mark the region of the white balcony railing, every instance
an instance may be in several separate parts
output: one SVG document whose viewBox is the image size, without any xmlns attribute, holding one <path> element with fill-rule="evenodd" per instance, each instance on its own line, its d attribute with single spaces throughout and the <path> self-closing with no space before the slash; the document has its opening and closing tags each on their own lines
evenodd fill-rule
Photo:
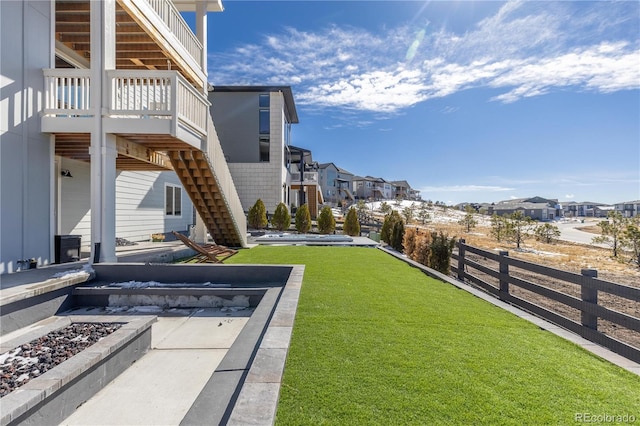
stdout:
<svg viewBox="0 0 640 426">
<path fill-rule="evenodd" d="M 176 37 L 198 64 L 201 60 L 203 47 L 171 0 L 146 0 L 155 11 L 161 19 L 169 28 L 170 32 L 176 36 Z"/>
<path fill-rule="evenodd" d="M 44 69 L 46 94 L 43 114 L 47 115 L 66 116 L 82 116 L 93 115 L 90 105 L 90 70 L 78 69 Z"/>
<path fill-rule="evenodd" d="M 186 125 L 202 135 L 206 133 L 209 102 L 205 96 L 195 89 L 178 71 L 107 70 L 109 100 L 106 115 L 111 118 L 149 118 L 173 120 L 172 133 L 175 137 L 178 124 Z M 90 103 L 90 70 L 62 69 L 44 69 L 46 91 L 44 116 L 55 117 L 91 116 L 95 113 Z"/>
<path fill-rule="evenodd" d="M 303 178 L 302 182 L 303 184 L 312 183 L 317 183 L 318 181 L 318 173 L 316 172 L 304 172 L 302 178 Z M 295 185 L 296 183 L 300 183 L 300 181 L 301 177 L 299 172 L 295 173 L 291 173 L 291 177 L 290 180 L 291 184 Z"/>
</svg>

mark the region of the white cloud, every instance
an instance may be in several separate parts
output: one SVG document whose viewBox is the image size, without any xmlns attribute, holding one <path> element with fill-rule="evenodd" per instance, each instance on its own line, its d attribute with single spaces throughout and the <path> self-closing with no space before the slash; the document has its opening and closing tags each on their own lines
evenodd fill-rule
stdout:
<svg viewBox="0 0 640 426">
<path fill-rule="evenodd" d="M 231 51 L 210 54 L 210 77 L 212 84 L 289 84 L 295 86 L 296 102 L 309 108 L 366 111 L 384 114 L 393 114 L 429 99 L 445 97 L 463 90 L 486 87 L 502 91 L 490 100 L 506 103 L 565 89 L 603 93 L 640 88 L 640 39 L 637 32 L 640 8 L 636 2 L 507 2 L 496 14 L 481 21 L 464 33 L 458 34 L 443 28 L 431 31 L 420 30 L 418 37 L 415 30 L 408 27 L 389 28 L 375 33 L 364 29 L 329 26 L 319 32 L 308 32 L 288 27 L 278 34 L 267 34 L 260 43 L 240 46 Z"/>
<path fill-rule="evenodd" d="M 567 194 L 566 193 L 565 198 L 569 199 L 573 199 L 575 197 L 574 194 Z"/>
</svg>

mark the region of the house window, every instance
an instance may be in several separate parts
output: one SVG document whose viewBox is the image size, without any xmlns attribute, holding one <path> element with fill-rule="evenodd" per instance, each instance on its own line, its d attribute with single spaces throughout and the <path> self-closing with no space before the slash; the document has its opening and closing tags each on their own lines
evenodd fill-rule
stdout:
<svg viewBox="0 0 640 426">
<path fill-rule="evenodd" d="M 259 138 L 260 162 L 269 162 L 270 160 L 270 154 L 269 156 L 270 148 L 270 137 L 268 136 L 260 136 Z"/>
<path fill-rule="evenodd" d="M 262 110 L 262 108 L 259 112 L 259 133 L 262 134 L 269 134 L 270 132 L 269 114 L 269 110 Z"/>
<path fill-rule="evenodd" d="M 262 108 L 269 108 L 270 106 L 270 95 L 268 94 L 260 94 L 259 97 L 259 107 Z"/>
<path fill-rule="evenodd" d="M 181 216 L 181 196 L 182 188 L 178 186 L 166 185 L 165 188 L 165 214 L 168 216 L 178 217 Z"/>
</svg>

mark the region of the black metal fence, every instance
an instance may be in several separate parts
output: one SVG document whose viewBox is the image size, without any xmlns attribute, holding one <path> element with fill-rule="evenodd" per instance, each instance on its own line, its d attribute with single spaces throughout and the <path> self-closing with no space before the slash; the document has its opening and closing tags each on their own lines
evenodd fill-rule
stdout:
<svg viewBox="0 0 640 426">
<path fill-rule="evenodd" d="M 511 258 L 506 251 L 494 252 L 483 250 L 466 244 L 462 238 L 457 244 L 458 252 L 452 255 L 453 262 L 451 268 L 452 274 L 462 281 L 468 282 L 501 299 L 574 332 L 627 358 L 640 363 L 640 349 L 617 339 L 598 330 L 598 319 L 606 320 L 620 327 L 640 333 L 640 319 L 628 314 L 614 310 L 599 303 L 599 294 L 604 293 L 629 300 L 636 309 L 632 309 L 633 313 L 640 311 L 640 288 L 627 286 L 598 279 L 596 269 L 583 269 L 581 275 Z M 512 285 L 580 311 L 580 322 L 567 318 L 562 312 L 513 294 Z M 573 295 L 525 279 L 521 273 L 516 277 L 510 268 L 545 276 L 576 287 Z"/>
</svg>

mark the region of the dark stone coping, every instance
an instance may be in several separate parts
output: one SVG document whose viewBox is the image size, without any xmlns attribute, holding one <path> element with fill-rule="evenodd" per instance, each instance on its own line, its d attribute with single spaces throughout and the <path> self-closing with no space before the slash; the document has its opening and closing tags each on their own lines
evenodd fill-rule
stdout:
<svg viewBox="0 0 640 426">
<path fill-rule="evenodd" d="M 91 397 L 149 350 L 151 341 L 151 324 L 157 320 L 155 316 L 138 316 L 134 318 L 123 316 L 100 316 L 93 315 L 56 318 L 44 326 L 2 343 L 3 353 L 57 329 L 64 327 L 72 323 L 91 322 L 125 323 L 119 329 L 74 356 L 10 393 L 0 400 L 2 411 L 0 421 L 1 425 L 18 425 L 40 424 L 44 421 L 50 424 L 60 423 L 80 405 Z"/>
<path fill-rule="evenodd" d="M 30 298 L 46 294 L 57 290 L 69 288 L 85 282 L 91 279 L 92 275 L 87 272 L 77 272 L 68 277 L 51 278 L 24 288 L 24 289 L 19 292 L 0 297 L 0 307 L 4 310 L 9 308 L 11 304 Z"/>
<path fill-rule="evenodd" d="M 139 281 L 143 282 L 152 281 L 163 283 L 181 283 L 185 282 L 194 283 L 230 284 L 235 288 L 256 287 L 266 287 L 281 286 L 287 282 L 292 267 L 284 265 L 251 265 L 235 264 L 231 265 L 219 264 L 142 264 L 120 263 L 102 263 L 93 265 L 96 274 L 95 283 L 113 283 L 133 281 Z"/>
<path fill-rule="evenodd" d="M 286 266 L 290 273 L 284 286 L 268 289 L 249 320 L 183 419 L 180 425 L 225 424 L 232 423 L 238 419 L 251 418 L 251 423 L 274 424 L 281 380 L 293 325 L 304 271 L 304 265 Z M 274 345 L 274 336 L 281 336 L 276 343 L 281 353 L 280 361 L 265 366 L 263 362 L 264 351 Z M 267 376 L 269 390 L 259 399 L 252 399 L 250 388 Z"/>
</svg>

